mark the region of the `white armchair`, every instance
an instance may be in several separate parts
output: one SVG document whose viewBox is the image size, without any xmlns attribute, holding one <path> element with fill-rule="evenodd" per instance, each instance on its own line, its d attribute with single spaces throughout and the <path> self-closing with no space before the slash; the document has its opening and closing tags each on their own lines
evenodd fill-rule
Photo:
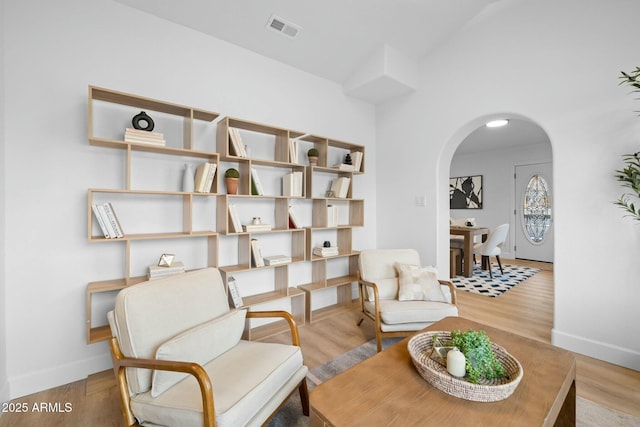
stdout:
<svg viewBox="0 0 640 427">
<path fill-rule="evenodd" d="M 303 363 L 297 328 L 291 315 L 285 311 L 265 312 L 248 312 L 244 310 L 230 310 L 224 284 L 218 270 L 213 267 L 130 286 L 120 291 L 116 299 L 115 309 L 108 316 L 113 336 L 110 343 L 126 424 L 148 426 L 232 426 L 261 425 L 266 423 L 295 390 L 299 391 L 304 415 L 310 414 L 306 380 L 307 368 Z M 291 325 L 292 345 L 246 341 L 241 339 L 247 317 L 283 317 Z"/>
<path fill-rule="evenodd" d="M 377 350 L 382 351 L 382 337 L 405 336 L 422 329 L 448 316 L 458 316 L 455 288 L 451 281 L 437 280 L 437 274 L 433 268 L 421 268 L 419 253 L 412 249 L 376 249 L 361 251 L 359 258 L 358 284 L 361 309 L 364 315 L 375 322 Z"/>
</svg>

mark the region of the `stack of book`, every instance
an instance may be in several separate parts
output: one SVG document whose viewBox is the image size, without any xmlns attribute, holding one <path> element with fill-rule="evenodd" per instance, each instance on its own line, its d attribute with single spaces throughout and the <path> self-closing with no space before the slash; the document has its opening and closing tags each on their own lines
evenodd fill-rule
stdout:
<svg viewBox="0 0 640 427">
<path fill-rule="evenodd" d="M 247 224 L 242 226 L 245 232 L 253 232 L 264 231 L 268 231 L 272 230 L 272 226 L 273 225 L 260 223 L 261 224 L 256 224 L 250 223 L 252 224 Z"/>
<path fill-rule="evenodd" d="M 160 278 L 176 274 L 185 273 L 185 268 L 183 263 L 179 261 L 175 261 L 168 267 L 165 266 L 151 265 L 148 268 L 148 272 L 147 276 L 149 280 L 151 280 Z"/>
<path fill-rule="evenodd" d="M 200 193 L 210 193 L 217 168 L 217 164 L 208 162 L 202 164 L 197 167 L 195 178 L 195 192 Z"/>
<path fill-rule="evenodd" d="M 132 128 L 126 128 L 124 138 L 125 142 L 130 142 L 162 146 L 166 146 L 166 142 L 162 133 L 136 129 Z"/>
<path fill-rule="evenodd" d="M 109 239 L 118 238 L 122 238 L 124 234 L 121 226 L 111 203 L 104 203 L 102 204 L 92 204 L 92 209 L 101 230 L 105 238 Z"/>
<path fill-rule="evenodd" d="M 336 256 L 339 255 L 338 247 L 314 247 L 313 250 L 313 255 L 324 257 L 332 256 Z"/>
<path fill-rule="evenodd" d="M 243 144 L 241 136 L 237 128 L 229 128 L 229 133 L 231 144 L 231 153 L 238 157 L 247 157 L 247 153 Z"/>
<path fill-rule="evenodd" d="M 342 171 L 352 172 L 356 170 L 355 169 L 354 165 L 342 163 L 338 163 L 333 166 L 333 168 L 338 169 Z"/>
<path fill-rule="evenodd" d="M 363 156 L 363 152 L 355 151 L 350 153 L 351 160 L 352 164 L 342 163 L 334 164 L 333 168 L 338 169 L 342 171 L 355 172 L 360 172 Z"/>
<path fill-rule="evenodd" d="M 290 256 L 282 255 L 273 255 L 275 256 L 270 256 L 264 257 L 264 260 L 265 264 L 271 266 L 285 264 L 290 263 L 292 259 L 291 258 Z"/>
<path fill-rule="evenodd" d="M 346 198 L 349 188 L 350 178 L 346 177 L 340 177 L 333 180 L 331 184 L 331 191 L 333 192 L 335 197 L 340 198 Z"/>
<path fill-rule="evenodd" d="M 303 179 L 303 173 L 299 171 L 295 171 L 290 173 L 286 174 L 282 177 L 282 192 L 283 196 L 294 197 L 302 197 Z"/>
</svg>

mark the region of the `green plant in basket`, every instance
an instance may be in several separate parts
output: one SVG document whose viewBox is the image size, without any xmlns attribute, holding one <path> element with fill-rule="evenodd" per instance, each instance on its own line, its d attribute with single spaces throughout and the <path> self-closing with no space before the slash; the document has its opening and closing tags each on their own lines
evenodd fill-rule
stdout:
<svg viewBox="0 0 640 427">
<path fill-rule="evenodd" d="M 469 330 L 465 332 L 457 330 L 451 332 L 451 337 L 452 345 L 456 346 L 465 356 L 467 377 L 470 383 L 477 383 L 482 379 L 498 379 L 506 376 L 505 370 L 500 362 L 496 357 L 491 346 L 491 342 L 484 331 Z"/>
</svg>

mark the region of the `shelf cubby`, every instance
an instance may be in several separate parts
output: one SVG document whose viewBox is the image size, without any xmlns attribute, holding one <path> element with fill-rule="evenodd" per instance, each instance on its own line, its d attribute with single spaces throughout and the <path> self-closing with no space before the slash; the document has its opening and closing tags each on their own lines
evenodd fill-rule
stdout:
<svg viewBox="0 0 640 427">
<path fill-rule="evenodd" d="M 298 286 L 299 289 L 303 290 L 306 294 L 305 321 L 311 324 L 316 321 L 334 314 L 338 311 L 344 310 L 349 308 L 352 302 L 352 284 L 357 281 L 358 260 L 359 252 L 353 252 L 334 257 L 314 257 L 312 260 L 312 281 L 311 283 Z M 326 290 L 332 288 L 336 288 L 336 303 L 330 306 L 324 307 L 320 309 L 313 310 L 313 297 L 316 292 Z M 344 275 L 333 277 L 328 277 L 327 272 L 328 268 L 327 264 L 333 258 L 339 258 L 348 257 L 348 272 Z"/>
<path fill-rule="evenodd" d="M 259 305 L 264 304 L 278 302 L 282 300 L 286 300 L 290 301 L 292 315 L 299 326 L 304 325 L 305 319 L 305 293 L 299 289 L 287 286 L 288 280 L 288 264 L 262 267 L 259 269 L 269 269 L 273 271 L 273 275 L 274 289 L 266 292 L 260 292 L 243 296 L 243 308 L 250 310 L 259 310 Z M 244 335 L 245 339 L 258 339 L 288 330 L 288 325 L 284 322 L 276 322 L 252 329 L 249 318 L 246 323 Z M 228 280 L 229 276 L 248 271 L 252 269 L 245 266 L 239 265 L 219 267 L 228 293 Z M 241 284 L 239 288 L 245 288 L 245 284 Z"/>
</svg>

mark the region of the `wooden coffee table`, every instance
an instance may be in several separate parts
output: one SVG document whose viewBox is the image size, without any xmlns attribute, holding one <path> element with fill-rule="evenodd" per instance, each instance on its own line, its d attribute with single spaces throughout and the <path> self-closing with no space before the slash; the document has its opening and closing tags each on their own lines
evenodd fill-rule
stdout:
<svg viewBox="0 0 640 427">
<path fill-rule="evenodd" d="M 311 426 L 361 426 L 365 427 L 386 426 L 460 426 L 464 425 L 483 426 L 575 426 L 575 357 L 568 351 L 484 325 L 463 318 L 449 317 L 425 329 L 425 331 L 444 331 L 473 329 L 486 331 L 491 341 L 503 347 L 522 363 L 524 374 L 522 380 L 512 395 L 505 400 L 486 403 L 469 401 L 451 396 L 433 387 L 420 376 L 413 365 L 407 348 L 408 338 L 396 344 L 316 387 L 310 394 Z"/>
</svg>

